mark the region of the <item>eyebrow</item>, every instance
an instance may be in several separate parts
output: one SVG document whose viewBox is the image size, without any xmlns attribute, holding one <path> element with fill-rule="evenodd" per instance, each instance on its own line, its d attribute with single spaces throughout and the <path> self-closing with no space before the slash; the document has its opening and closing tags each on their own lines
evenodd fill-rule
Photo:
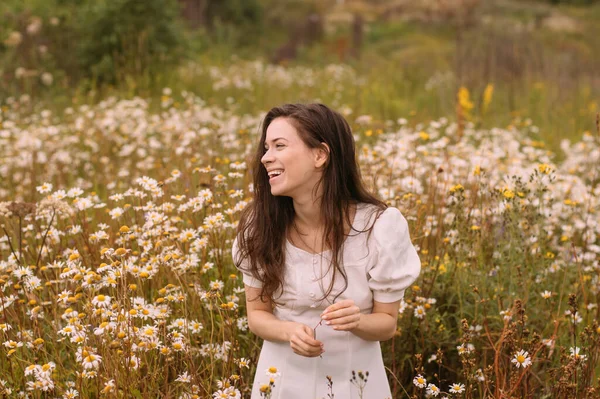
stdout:
<svg viewBox="0 0 600 399">
<path fill-rule="evenodd" d="M 271 143 L 273 143 L 279 140 L 282 140 L 289 141 L 283 137 L 279 137 L 277 138 L 276 138 L 272 140 L 271 139 Z M 265 145 L 267 145 L 267 141 L 265 139 Z"/>
</svg>

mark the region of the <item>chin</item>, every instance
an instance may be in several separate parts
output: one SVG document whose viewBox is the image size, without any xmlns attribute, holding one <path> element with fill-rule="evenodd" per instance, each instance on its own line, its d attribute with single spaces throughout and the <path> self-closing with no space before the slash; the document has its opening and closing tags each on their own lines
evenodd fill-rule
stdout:
<svg viewBox="0 0 600 399">
<path fill-rule="evenodd" d="M 280 190 L 275 189 L 271 189 L 271 194 L 274 196 L 286 196 L 286 194 Z"/>
<path fill-rule="evenodd" d="M 270 191 L 273 196 L 290 196 L 290 192 L 284 188 L 283 187 L 273 186 L 275 187 L 271 187 Z"/>
</svg>

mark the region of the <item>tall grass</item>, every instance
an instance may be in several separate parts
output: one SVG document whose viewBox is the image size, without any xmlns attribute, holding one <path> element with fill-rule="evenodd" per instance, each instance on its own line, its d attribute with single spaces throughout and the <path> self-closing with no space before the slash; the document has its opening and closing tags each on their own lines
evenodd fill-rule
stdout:
<svg viewBox="0 0 600 399">
<path fill-rule="evenodd" d="M 284 100 L 276 88 L 301 96 L 319 87 L 325 101 L 335 104 L 353 124 L 364 179 L 374 192 L 406 215 L 424 270 L 402 303 L 396 337 L 383 345 L 394 397 L 452 393 L 467 398 L 544 397 L 553 398 L 596 397 L 600 333 L 598 322 L 599 267 L 598 176 L 599 134 L 587 133 L 574 143 L 561 142 L 562 160 L 533 135 L 539 130 L 532 122 L 487 128 L 484 115 L 465 88 L 455 98 L 455 123 L 443 118 L 426 124 L 359 115 L 347 105 L 349 93 L 361 94 L 357 88 L 386 91 L 385 85 L 372 89 L 347 67 L 331 67 L 326 70 L 273 68 L 262 64 L 240 63 L 217 69 L 182 70 L 206 80 L 204 97 L 165 89 L 158 104 L 139 98 L 108 98 L 95 105 L 78 104 L 61 112 L 28 113 L 22 99 L 2 107 L 0 213 L 1 232 L 0 247 L 0 386 L 12 396 L 22 391 L 33 397 L 209 397 L 215 395 L 248 396 L 260 343 L 247 329 L 242 282 L 231 261 L 230 250 L 238 213 L 252 197 L 246 163 L 255 143 L 260 114 L 253 112 L 252 98 L 265 104 Z M 258 382 L 265 385 L 265 394 L 277 391 L 278 364 L 268 374 L 258 369 Z M 211 93 L 220 91 L 225 104 L 210 104 Z M 495 97 L 488 91 L 487 112 L 492 112 Z M 323 389 L 332 384 L 323 376 Z"/>
</svg>

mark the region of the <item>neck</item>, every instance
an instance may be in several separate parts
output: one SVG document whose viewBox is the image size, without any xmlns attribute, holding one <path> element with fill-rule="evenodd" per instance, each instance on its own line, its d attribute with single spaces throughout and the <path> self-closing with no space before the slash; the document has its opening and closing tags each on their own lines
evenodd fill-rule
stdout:
<svg viewBox="0 0 600 399">
<path fill-rule="evenodd" d="M 306 228 L 312 230 L 317 230 L 322 228 L 323 222 L 321 219 L 321 202 L 320 198 L 315 200 L 310 198 L 308 199 L 300 200 L 294 199 L 293 203 L 295 214 L 296 224 L 302 228 Z"/>
</svg>

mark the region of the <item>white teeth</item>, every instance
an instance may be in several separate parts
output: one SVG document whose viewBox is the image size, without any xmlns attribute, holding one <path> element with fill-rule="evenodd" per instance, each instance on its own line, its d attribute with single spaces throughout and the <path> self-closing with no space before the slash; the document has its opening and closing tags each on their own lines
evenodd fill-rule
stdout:
<svg viewBox="0 0 600 399">
<path fill-rule="evenodd" d="M 272 171 L 268 173 L 269 177 L 275 176 L 279 175 L 283 173 L 283 171 L 279 170 L 277 171 Z"/>
</svg>

